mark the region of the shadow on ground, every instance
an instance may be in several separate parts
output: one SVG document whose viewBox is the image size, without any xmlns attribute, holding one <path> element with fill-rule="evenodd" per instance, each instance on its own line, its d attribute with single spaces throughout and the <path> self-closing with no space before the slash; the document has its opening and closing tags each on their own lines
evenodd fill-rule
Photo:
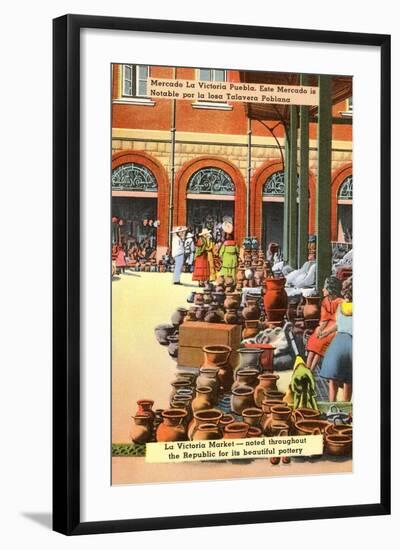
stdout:
<svg viewBox="0 0 400 550">
<path fill-rule="evenodd" d="M 48 529 L 52 529 L 52 514 L 48 512 L 24 512 L 23 511 L 22 516 L 33 521 L 38 524 Z"/>
</svg>

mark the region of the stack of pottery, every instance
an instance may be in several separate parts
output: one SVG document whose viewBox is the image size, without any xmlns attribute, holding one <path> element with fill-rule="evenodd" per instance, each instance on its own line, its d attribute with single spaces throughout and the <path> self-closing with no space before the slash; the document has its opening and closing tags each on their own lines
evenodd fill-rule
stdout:
<svg viewBox="0 0 400 550">
<path fill-rule="evenodd" d="M 171 324 L 161 324 L 156 326 L 154 330 L 157 341 L 162 345 L 167 345 L 169 344 L 168 337 L 173 335 L 176 330 L 176 328 Z"/>
<path fill-rule="evenodd" d="M 192 398 L 194 390 L 193 389 L 193 385 L 190 380 L 178 378 L 171 383 L 172 389 L 170 396 L 170 402 L 177 398 L 184 397 L 188 397 Z"/>
<path fill-rule="evenodd" d="M 291 421 L 292 409 L 285 404 L 280 404 L 272 405 L 270 409 L 271 413 L 268 418 L 264 422 L 263 427 L 263 431 L 267 436 L 280 435 L 288 435 L 291 428 Z"/>
<path fill-rule="evenodd" d="M 262 407 L 262 404 L 265 398 L 271 398 L 271 390 L 273 391 L 277 390 L 277 381 L 280 376 L 269 373 L 258 374 L 258 380 L 259 382 L 255 389 L 254 398 L 257 407 Z"/>
<path fill-rule="evenodd" d="M 205 424 L 210 425 L 216 426 L 219 431 L 220 430 L 219 423 L 222 417 L 222 412 L 218 409 L 212 408 L 194 412 L 192 421 L 189 423 L 188 427 L 187 436 L 189 440 L 193 440 L 197 431 L 201 425 Z"/>
<path fill-rule="evenodd" d="M 241 300 L 241 294 L 238 292 L 226 292 L 225 298 L 224 305 L 226 312 L 224 318 L 226 323 L 231 324 L 238 324 L 239 322 L 238 310 L 240 306 Z"/>
<path fill-rule="evenodd" d="M 288 298 L 284 287 L 286 280 L 284 277 L 273 278 L 273 277 L 265 279 L 264 283 L 266 291 L 264 295 L 264 308 L 269 322 L 275 322 L 283 324 L 284 319 L 287 309 Z"/>
</svg>

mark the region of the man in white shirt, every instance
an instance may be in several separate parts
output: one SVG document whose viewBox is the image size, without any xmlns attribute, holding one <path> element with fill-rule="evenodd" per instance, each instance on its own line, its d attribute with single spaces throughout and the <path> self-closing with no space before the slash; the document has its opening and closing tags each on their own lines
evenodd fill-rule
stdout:
<svg viewBox="0 0 400 550">
<path fill-rule="evenodd" d="M 174 228 L 172 232 L 173 233 L 172 244 L 172 256 L 175 263 L 174 267 L 173 280 L 173 284 L 181 285 L 180 278 L 184 262 L 184 250 L 185 236 L 187 227 L 183 226 L 179 226 Z"/>
</svg>

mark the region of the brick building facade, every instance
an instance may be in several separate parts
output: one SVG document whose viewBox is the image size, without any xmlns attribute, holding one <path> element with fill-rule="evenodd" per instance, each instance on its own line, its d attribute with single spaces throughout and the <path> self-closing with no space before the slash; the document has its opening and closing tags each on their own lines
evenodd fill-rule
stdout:
<svg viewBox="0 0 400 550">
<path fill-rule="evenodd" d="M 131 235 L 140 236 L 143 219 L 157 219 L 161 222 L 154 236 L 159 255 L 168 248 L 170 227 L 177 225 L 195 226 L 203 223 L 203 218 L 207 213 L 217 218 L 227 214 L 233 217 L 236 238 L 240 243 L 246 234 L 255 235 L 265 247 L 270 240 L 282 241 L 283 225 L 285 128 L 281 121 L 248 120 L 244 103 L 193 102 L 184 100 L 149 99 L 146 94 L 146 77 L 240 81 L 239 71 L 126 65 L 114 65 L 112 92 L 112 162 L 113 214 L 135 224 L 125 230 Z M 352 110 L 350 100 L 345 100 L 333 106 L 332 152 L 331 195 L 331 240 L 342 242 L 351 240 L 352 168 L 352 127 L 350 123 Z M 315 214 L 317 163 L 317 124 L 311 121 L 309 151 L 309 235 L 315 232 Z"/>
</svg>

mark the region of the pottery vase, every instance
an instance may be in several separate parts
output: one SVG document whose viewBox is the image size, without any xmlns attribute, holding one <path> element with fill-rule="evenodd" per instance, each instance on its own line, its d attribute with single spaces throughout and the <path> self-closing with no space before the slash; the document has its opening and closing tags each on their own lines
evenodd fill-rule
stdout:
<svg viewBox="0 0 400 550">
<path fill-rule="evenodd" d="M 161 324 L 156 326 L 154 330 L 157 341 L 162 345 L 167 345 L 169 344 L 168 339 L 169 336 L 172 336 L 176 329 L 173 325 L 169 324 Z"/>
<path fill-rule="evenodd" d="M 226 439 L 241 439 L 246 437 L 249 430 L 249 425 L 244 422 L 233 422 L 225 426 L 223 438 Z"/>
<path fill-rule="evenodd" d="M 252 348 L 261 349 L 262 353 L 260 356 L 259 361 L 262 371 L 266 371 L 273 372 L 273 363 L 274 353 L 275 347 L 268 343 L 263 343 L 255 344 L 246 342 L 245 345 L 246 348 Z"/>
<path fill-rule="evenodd" d="M 271 390 L 277 390 L 277 381 L 280 377 L 277 375 L 267 373 L 263 373 L 258 376 L 259 382 L 255 389 L 254 398 L 257 407 L 261 407 L 262 403 L 266 396 L 266 391 Z"/>
<path fill-rule="evenodd" d="M 243 410 L 247 408 L 254 407 L 254 389 L 249 386 L 242 386 L 242 385 L 232 389 L 231 404 L 231 409 L 235 414 L 241 415 Z"/>
<path fill-rule="evenodd" d="M 217 323 L 221 322 L 222 318 L 222 316 L 219 312 L 216 305 L 210 305 L 210 307 L 208 311 L 204 318 L 204 321 L 210 323 Z"/>
<path fill-rule="evenodd" d="M 259 323 L 258 319 L 256 320 L 246 320 L 245 323 L 245 327 L 242 331 L 242 339 L 252 338 L 256 336 L 260 330 Z"/>
<path fill-rule="evenodd" d="M 183 323 L 185 317 L 187 313 L 187 309 L 182 307 L 178 307 L 174 312 L 171 317 L 171 323 L 176 327 Z"/>
<path fill-rule="evenodd" d="M 258 370 L 254 368 L 238 368 L 235 372 L 234 378 L 234 382 L 232 386 L 232 390 L 242 386 L 255 388 L 257 385 L 257 378 L 259 374 Z"/>
<path fill-rule="evenodd" d="M 242 411 L 243 421 L 252 426 L 260 427 L 261 420 L 263 416 L 263 412 L 261 408 L 257 407 L 250 407 L 252 408 L 247 408 Z"/>
<path fill-rule="evenodd" d="M 246 320 L 258 320 L 260 317 L 261 312 L 259 307 L 258 304 L 258 298 L 250 297 L 249 296 L 246 300 L 246 304 L 242 312 L 243 318 Z"/>
<path fill-rule="evenodd" d="M 196 382 L 196 389 L 200 387 L 210 387 L 212 391 L 211 396 L 212 402 L 215 403 L 217 402 L 219 393 L 219 381 L 217 377 L 218 376 L 219 366 L 202 366 L 199 370 L 199 375 Z"/>
<path fill-rule="evenodd" d="M 224 316 L 224 319 L 227 324 L 239 324 L 239 317 L 236 309 L 227 309 Z"/>
<path fill-rule="evenodd" d="M 234 382 L 233 377 L 233 371 L 231 366 L 229 362 L 227 362 L 219 366 L 218 375 L 217 375 L 219 382 L 221 391 L 225 393 L 230 391 L 233 383 Z"/>
<path fill-rule="evenodd" d="M 275 423 L 285 424 L 289 429 L 291 425 L 291 419 L 292 409 L 284 404 L 276 404 L 272 405 L 270 409 L 271 413 L 267 420 L 264 423 L 262 427 L 265 434 L 268 435 L 277 435 L 272 432 L 272 425 L 275 421 Z"/>
<path fill-rule="evenodd" d="M 192 421 L 189 423 L 187 435 L 189 440 L 193 440 L 193 436 L 200 425 L 204 423 L 218 425 L 220 420 L 222 416 L 222 412 L 218 409 L 213 408 L 211 409 L 201 410 L 194 413 Z"/>
<path fill-rule="evenodd" d="M 154 404 L 154 401 L 149 399 L 142 399 L 137 401 L 138 408 L 137 409 L 135 417 L 136 416 L 145 415 L 151 418 L 151 420 L 154 420 L 155 414 L 152 408 Z"/>
<path fill-rule="evenodd" d="M 156 438 L 158 442 L 167 442 L 182 441 L 186 439 L 186 430 L 183 421 L 187 415 L 187 411 L 183 409 L 167 409 L 162 412 L 163 422 L 158 427 L 156 433 Z"/>
<path fill-rule="evenodd" d="M 244 347 L 238 349 L 239 356 L 240 360 L 238 368 L 242 369 L 243 368 L 254 368 L 260 370 L 260 365 L 259 363 L 261 354 L 263 352 L 261 348 L 255 347 L 256 348 L 250 347 Z"/>
<path fill-rule="evenodd" d="M 194 432 L 193 437 L 193 441 L 200 440 L 217 440 L 222 438 L 223 436 L 222 432 L 218 425 L 211 423 L 201 423 Z"/>
<path fill-rule="evenodd" d="M 264 295 L 264 308 L 269 321 L 283 321 L 285 314 L 286 314 L 288 298 L 284 287 L 286 280 L 283 276 L 278 278 L 266 278 L 264 281 L 265 289 L 266 291 Z"/>
<path fill-rule="evenodd" d="M 153 419 L 147 415 L 140 414 L 136 414 L 132 419 L 133 421 L 130 430 L 130 437 L 132 442 L 141 444 L 149 442 L 152 438 L 153 434 Z"/>
<path fill-rule="evenodd" d="M 225 364 L 229 359 L 232 349 L 230 346 L 224 345 L 211 345 L 209 346 L 204 346 L 202 349 L 204 356 L 204 366 L 218 367 Z"/>
<path fill-rule="evenodd" d="M 240 307 L 241 295 L 240 293 L 236 292 L 226 292 L 225 296 L 224 306 L 226 310 L 233 309 L 237 309 Z"/>
<path fill-rule="evenodd" d="M 196 389 L 196 396 L 193 400 L 191 404 L 192 409 L 193 413 L 198 411 L 212 408 L 214 403 L 213 394 L 213 388 L 207 385 L 208 386 L 198 386 Z"/>
</svg>

